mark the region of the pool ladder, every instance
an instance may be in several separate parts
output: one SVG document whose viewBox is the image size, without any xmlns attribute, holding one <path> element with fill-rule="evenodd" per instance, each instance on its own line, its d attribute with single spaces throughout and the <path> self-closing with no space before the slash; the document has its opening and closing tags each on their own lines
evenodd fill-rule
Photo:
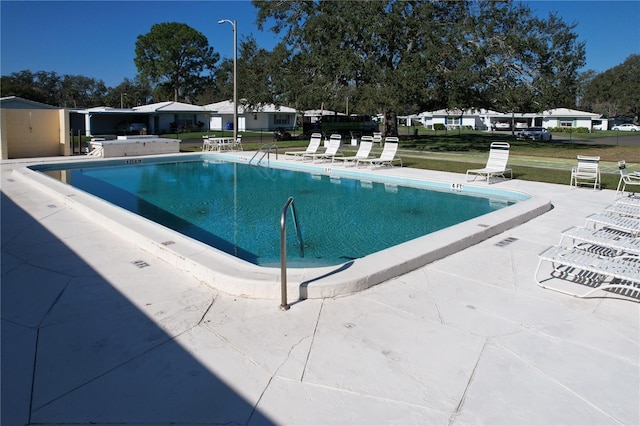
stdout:
<svg viewBox="0 0 640 426">
<path fill-rule="evenodd" d="M 260 165 L 261 161 L 263 160 L 266 155 L 268 163 L 269 164 L 271 149 L 275 147 L 276 157 L 277 160 L 278 156 L 278 148 L 275 143 L 269 144 L 268 143 L 262 145 L 259 149 L 252 157 L 249 161 L 250 166 L 254 159 L 260 154 L 262 154 L 255 165 Z"/>
<path fill-rule="evenodd" d="M 286 219 L 288 210 L 290 209 L 292 213 L 293 222 L 296 232 L 300 248 L 300 255 L 302 259 L 304 256 L 304 245 L 298 221 L 293 197 L 289 197 L 283 208 L 280 223 L 280 238 L 281 278 L 281 301 L 280 310 L 287 310 L 290 308 L 287 302 L 287 278 L 286 255 Z"/>
</svg>

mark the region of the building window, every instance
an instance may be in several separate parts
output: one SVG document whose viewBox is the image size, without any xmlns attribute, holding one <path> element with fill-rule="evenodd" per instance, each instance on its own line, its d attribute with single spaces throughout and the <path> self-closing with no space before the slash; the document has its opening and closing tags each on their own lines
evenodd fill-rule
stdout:
<svg viewBox="0 0 640 426">
<path fill-rule="evenodd" d="M 274 115 L 274 124 L 277 125 L 289 125 L 291 122 L 291 115 L 285 114 L 286 115 L 281 114 L 278 114 Z"/>
<path fill-rule="evenodd" d="M 174 114 L 174 120 L 175 126 L 179 129 L 190 129 L 198 121 L 196 120 L 197 116 L 196 115 L 184 114 Z"/>
<path fill-rule="evenodd" d="M 559 122 L 560 127 L 573 127 L 573 121 L 568 119 L 560 119 Z"/>
</svg>

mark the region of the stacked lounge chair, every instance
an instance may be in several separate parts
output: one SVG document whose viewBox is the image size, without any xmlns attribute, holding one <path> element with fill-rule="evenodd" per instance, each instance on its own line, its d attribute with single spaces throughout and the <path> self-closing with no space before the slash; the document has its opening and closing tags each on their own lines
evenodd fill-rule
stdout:
<svg viewBox="0 0 640 426">
<path fill-rule="evenodd" d="M 633 193 L 626 196 L 625 196 L 616 200 L 615 205 L 628 205 L 633 206 L 640 207 L 640 194 L 634 193 Z"/>
<path fill-rule="evenodd" d="M 601 247 L 605 250 L 613 251 L 613 255 L 621 255 L 625 253 L 640 255 L 640 238 L 631 235 L 625 232 L 607 228 L 593 229 L 581 227 L 574 227 L 563 231 L 560 246 L 568 239 L 572 240 L 574 246 L 580 248 L 586 244 Z"/>
<path fill-rule="evenodd" d="M 600 226 L 612 229 L 616 229 L 630 234 L 635 237 L 638 237 L 640 233 L 640 219 L 627 216 L 619 215 L 613 212 L 607 212 L 600 214 L 593 214 L 587 217 L 587 226 L 595 228 Z"/>
<path fill-rule="evenodd" d="M 605 213 L 611 213 L 616 214 L 622 216 L 626 216 L 634 218 L 640 218 L 640 204 L 634 205 L 632 204 L 616 203 L 605 209 Z"/>
<path fill-rule="evenodd" d="M 579 297 L 588 297 L 598 292 L 604 291 L 640 302 L 640 218 L 628 216 L 630 210 L 620 207 L 626 204 L 616 202 L 616 204 L 606 209 L 604 213 L 588 216 L 585 227 L 576 227 L 563 231 L 560 243 L 547 249 L 539 255 L 539 261 L 535 273 L 535 279 L 540 287 Z M 541 266 L 547 262 L 552 266 L 550 277 L 539 281 Z M 567 246 L 566 240 L 571 240 L 572 244 Z"/>
</svg>

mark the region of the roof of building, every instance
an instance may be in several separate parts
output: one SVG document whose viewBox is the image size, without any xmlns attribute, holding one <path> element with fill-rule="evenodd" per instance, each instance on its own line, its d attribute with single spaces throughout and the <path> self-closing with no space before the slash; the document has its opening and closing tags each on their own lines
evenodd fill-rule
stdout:
<svg viewBox="0 0 640 426">
<path fill-rule="evenodd" d="M 136 112 L 206 112 L 207 108 L 201 106 L 178 102 L 171 101 L 167 101 L 135 107 L 132 109 Z"/>
<path fill-rule="evenodd" d="M 571 117 L 583 117 L 600 118 L 601 116 L 600 114 L 589 112 L 577 110 L 566 108 L 557 108 L 553 109 L 547 110 L 540 114 L 544 116 Z"/>
<path fill-rule="evenodd" d="M 492 110 L 488 110 L 481 108 L 477 109 L 471 108 L 463 111 L 459 109 L 441 109 L 434 111 L 429 111 L 418 114 L 419 117 L 432 116 L 467 116 L 490 115 L 501 115 L 501 113 Z"/>
<path fill-rule="evenodd" d="M 61 109 L 58 107 L 54 106 L 35 101 L 30 100 L 15 96 L 9 96 L 0 98 L 0 107 L 10 109 Z"/>
<path fill-rule="evenodd" d="M 69 111 L 79 113 L 88 113 L 95 114 L 93 113 L 110 114 L 116 114 L 131 113 L 134 111 L 129 108 L 115 108 L 103 106 L 99 106 L 101 107 L 96 107 L 80 109 L 72 109 Z"/>
<path fill-rule="evenodd" d="M 447 110 L 449 109 L 442 109 L 434 111 L 428 111 L 418 114 L 419 117 L 424 118 L 439 116 L 437 117 L 446 116 L 450 117 L 469 116 L 485 116 L 509 118 L 524 118 L 547 117 L 589 117 L 593 119 L 601 118 L 600 114 L 566 108 L 558 108 L 542 111 L 544 112 L 527 112 L 523 113 L 519 112 L 514 113 L 508 112 L 504 113 L 491 110 L 481 109 L 475 109 L 471 108 L 464 111 L 457 109 Z"/>
<path fill-rule="evenodd" d="M 247 113 L 245 112 L 254 113 L 296 113 L 296 109 L 284 106 L 279 106 L 272 104 L 265 104 L 255 109 L 247 110 L 245 108 L 242 104 L 238 104 L 238 113 Z M 206 105 L 203 107 L 212 112 L 223 114 L 232 114 L 234 111 L 234 102 L 227 100 Z"/>
<path fill-rule="evenodd" d="M 304 116 L 317 116 L 336 115 L 346 115 L 346 114 L 330 110 L 324 109 L 317 109 L 313 110 L 305 110 L 304 112 Z"/>
</svg>

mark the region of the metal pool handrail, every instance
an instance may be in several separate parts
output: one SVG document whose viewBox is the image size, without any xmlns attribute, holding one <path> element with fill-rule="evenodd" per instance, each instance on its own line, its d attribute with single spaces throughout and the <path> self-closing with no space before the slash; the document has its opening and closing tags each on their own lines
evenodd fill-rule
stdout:
<svg viewBox="0 0 640 426">
<path fill-rule="evenodd" d="M 266 143 L 261 146 L 254 154 L 250 160 L 249 159 L 249 163 L 251 166 L 253 160 L 258 154 L 262 153 L 262 155 L 257 162 L 256 165 L 259 165 L 266 155 L 267 157 L 268 163 L 270 159 L 271 148 L 275 148 L 276 154 L 276 160 L 278 157 L 278 148 L 277 144 L 272 143 L 270 144 Z"/>
<path fill-rule="evenodd" d="M 297 235 L 300 248 L 300 256 L 304 258 L 304 245 L 299 225 L 298 224 L 297 216 L 293 197 L 289 197 L 282 210 L 280 225 L 280 236 L 281 240 L 280 244 L 281 270 L 281 301 L 280 310 L 287 310 L 290 308 L 287 302 L 287 278 L 286 255 L 286 222 L 287 212 L 290 206 L 291 207 L 293 222 Z"/>
</svg>

